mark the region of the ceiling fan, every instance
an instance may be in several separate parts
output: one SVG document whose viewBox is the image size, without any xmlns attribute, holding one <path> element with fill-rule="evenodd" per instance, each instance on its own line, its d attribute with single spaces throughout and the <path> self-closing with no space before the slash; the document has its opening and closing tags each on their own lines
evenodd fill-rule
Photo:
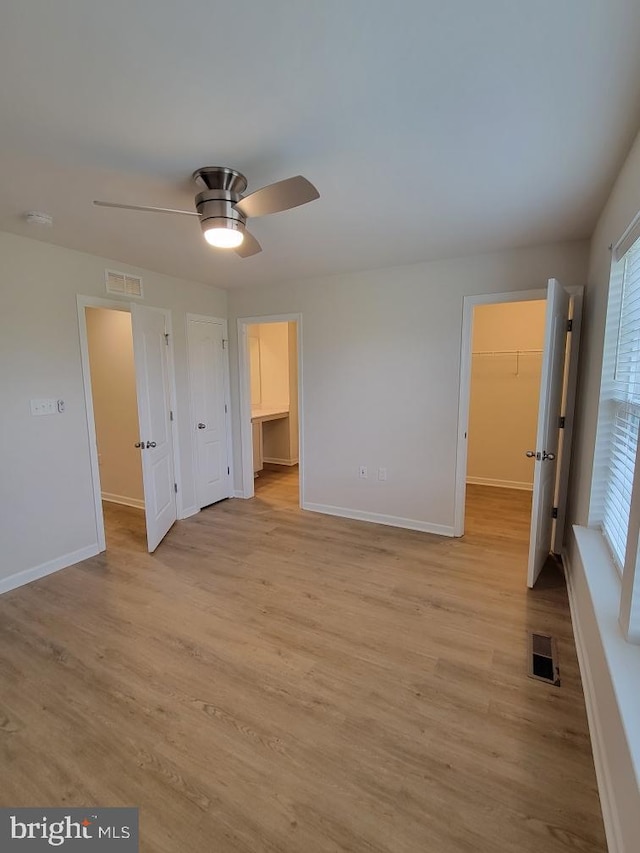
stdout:
<svg viewBox="0 0 640 853">
<path fill-rule="evenodd" d="M 245 258 L 262 251 L 260 244 L 246 229 L 246 220 L 250 217 L 255 217 L 283 211 L 305 204 L 319 198 L 319 192 L 308 180 L 300 175 L 276 182 L 247 195 L 242 196 L 248 185 L 244 175 L 227 167 L 206 166 L 196 170 L 192 177 L 198 187 L 203 188 L 195 197 L 195 211 L 125 204 L 95 200 L 94 205 L 105 207 L 193 216 L 198 217 L 206 240 L 213 246 L 221 248 L 233 248 L 239 256 Z"/>
</svg>

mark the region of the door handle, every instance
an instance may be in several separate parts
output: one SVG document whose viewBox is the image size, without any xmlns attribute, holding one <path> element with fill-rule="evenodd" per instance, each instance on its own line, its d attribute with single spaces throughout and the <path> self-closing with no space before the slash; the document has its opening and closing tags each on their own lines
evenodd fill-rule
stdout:
<svg viewBox="0 0 640 853">
<path fill-rule="evenodd" d="M 542 457 L 541 453 L 531 450 L 529 450 L 525 452 L 526 457 L 530 458 L 534 458 L 538 460 L 540 460 Z"/>
<path fill-rule="evenodd" d="M 552 453 L 548 453 L 544 450 L 542 454 L 542 459 L 543 461 L 547 460 L 554 461 L 556 457 L 555 453 L 551 452 Z"/>
<path fill-rule="evenodd" d="M 134 447 L 140 449 L 144 449 L 144 442 L 140 441 L 134 444 Z"/>
<path fill-rule="evenodd" d="M 155 441 L 147 441 L 146 444 L 146 448 L 155 448 L 157 445 Z"/>
<path fill-rule="evenodd" d="M 206 424 L 200 422 L 200 423 L 197 424 L 197 428 L 201 430 L 206 428 Z"/>
</svg>

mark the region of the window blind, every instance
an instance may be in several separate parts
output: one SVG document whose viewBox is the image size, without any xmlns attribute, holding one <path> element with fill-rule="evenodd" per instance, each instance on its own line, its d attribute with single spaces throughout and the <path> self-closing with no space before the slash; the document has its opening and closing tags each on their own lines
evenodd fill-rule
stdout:
<svg viewBox="0 0 640 853">
<path fill-rule="evenodd" d="M 619 298 L 613 300 L 612 304 L 619 305 L 619 317 L 614 369 L 609 395 L 610 419 L 608 463 L 605 478 L 602 525 L 606 537 L 619 567 L 624 566 L 634 476 L 640 428 L 640 241 L 636 241 L 619 263 L 622 267 L 621 275 L 612 276 L 612 285 L 621 288 Z"/>
</svg>

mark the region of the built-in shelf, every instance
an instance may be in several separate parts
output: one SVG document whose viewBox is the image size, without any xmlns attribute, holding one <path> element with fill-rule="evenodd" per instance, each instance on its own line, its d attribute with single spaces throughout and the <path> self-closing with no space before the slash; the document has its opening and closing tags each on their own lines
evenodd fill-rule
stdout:
<svg viewBox="0 0 640 853">
<path fill-rule="evenodd" d="M 289 407 L 260 406 L 253 406 L 252 408 L 251 415 L 252 423 L 260 423 L 290 416 L 289 415 Z"/>
<path fill-rule="evenodd" d="M 253 444 L 254 474 L 262 470 L 264 462 L 264 449 L 263 424 L 267 422 L 287 418 L 289 417 L 289 410 L 288 406 L 273 406 L 261 405 L 252 407 L 251 415 L 252 413 Z"/>
</svg>

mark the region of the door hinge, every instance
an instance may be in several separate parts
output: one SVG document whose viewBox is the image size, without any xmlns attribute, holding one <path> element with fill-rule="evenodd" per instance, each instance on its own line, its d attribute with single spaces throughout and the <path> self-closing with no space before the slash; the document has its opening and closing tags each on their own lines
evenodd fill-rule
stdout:
<svg viewBox="0 0 640 853">
<path fill-rule="evenodd" d="M 551 516 L 553 519 L 557 519 L 558 515 L 558 507 L 553 507 L 551 512 Z"/>
<path fill-rule="evenodd" d="M 558 425 L 559 429 L 564 429 L 565 427 L 565 417 L 560 415 Z"/>
<path fill-rule="evenodd" d="M 222 348 L 225 349 L 227 348 L 228 340 L 223 338 L 222 341 Z"/>
<path fill-rule="evenodd" d="M 170 410 L 169 414 L 170 416 L 170 421 L 173 421 L 174 419 L 173 411 Z"/>
<path fill-rule="evenodd" d="M 228 465 L 227 470 L 228 476 L 230 473 L 230 468 Z"/>
<path fill-rule="evenodd" d="M 165 333 L 164 335 L 165 339 L 165 343 L 168 347 L 169 343 L 169 333 Z"/>
<path fill-rule="evenodd" d="M 567 322 L 567 331 L 570 332 L 572 331 L 573 324 L 573 320 L 571 319 L 570 318 Z"/>
<path fill-rule="evenodd" d="M 228 408 L 226 403 L 225 402 L 224 407 L 225 414 L 228 413 Z"/>
<path fill-rule="evenodd" d="M 174 483 L 174 492 L 177 493 L 178 489 L 177 485 L 178 484 Z"/>
</svg>

